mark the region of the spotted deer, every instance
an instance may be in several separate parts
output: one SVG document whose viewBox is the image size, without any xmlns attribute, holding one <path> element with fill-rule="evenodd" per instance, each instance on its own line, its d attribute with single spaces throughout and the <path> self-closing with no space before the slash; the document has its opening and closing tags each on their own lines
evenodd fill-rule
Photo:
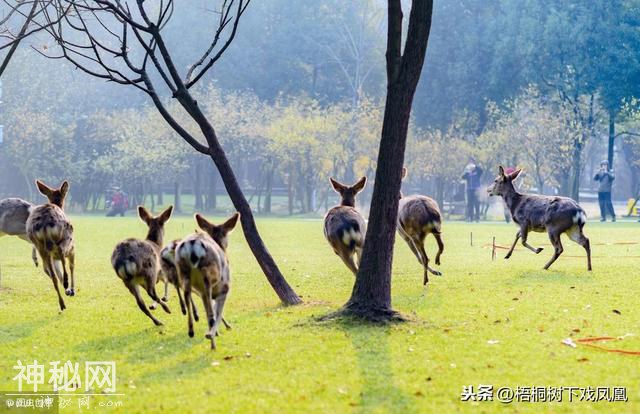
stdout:
<svg viewBox="0 0 640 414">
<path fill-rule="evenodd" d="M 510 258 L 519 239 L 522 238 L 522 245 L 537 254 L 544 249 L 540 247 L 536 248 L 528 244 L 527 239 L 529 231 L 540 232 L 546 231 L 555 250 L 553 256 L 543 268 L 548 269 L 563 252 L 563 248 L 560 237 L 564 232 L 572 240 L 584 248 L 587 255 L 587 270 L 592 271 L 590 243 L 588 238 L 583 234 L 583 228 L 586 222 L 586 214 L 576 201 L 565 197 L 536 195 L 532 194 L 521 194 L 515 189 L 513 182 L 523 170 L 519 169 L 510 174 L 506 174 L 503 167 L 499 165 L 499 173 L 494 182 L 488 189 L 488 193 L 492 196 L 501 196 L 510 210 L 513 220 L 519 227 L 515 240 L 504 259 Z"/>
<path fill-rule="evenodd" d="M 51 278 L 58 297 L 60 309 L 65 311 L 66 307 L 60 292 L 58 282 L 62 282 L 66 296 L 75 296 L 75 257 L 73 231 L 73 226 L 63 210 L 65 199 L 69 189 L 68 181 L 64 181 L 59 189 L 52 189 L 37 179 L 36 184 L 39 191 L 48 198 L 49 203 L 34 207 L 28 217 L 26 223 L 26 229 L 27 237 L 36 248 L 41 258 L 44 272 Z M 69 274 L 67 270 L 67 261 L 71 280 L 69 285 Z"/>
<path fill-rule="evenodd" d="M 177 262 L 178 275 L 184 286 L 184 302 L 188 304 L 193 302 L 192 291 L 196 292 L 201 297 L 206 314 L 209 328 L 205 337 L 211 340 L 211 349 L 216 349 L 215 337 L 218 333 L 218 327 L 223 315 L 224 306 L 230 287 L 230 269 L 227 255 L 228 239 L 229 234 L 237 224 L 240 214 L 236 213 L 221 225 L 214 225 L 199 214 L 195 214 L 195 219 L 202 232 L 198 232 L 187 237 L 178 244 L 175 255 Z M 188 335 L 193 338 L 194 334 L 191 306 L 186 306 L 188 317 Z"/>
<path fill-rule="evenodd" d="M 425 237 L 432 233 L 438 246 L 438 251 L 435 258 L 435 264 L 440 266 L 440 257 L 444 249 L 444 245 L 441 236 L 442 217 L 437 202 L 429 197 L 421 195 L 415 195 L 404 197 L 400 192 L 397 227 L 398 232 L 408 245 L 411 250 L 423 267 L 424 272 L 423 276 L 423 286 L 429 282 L 428 272 L 441 277 L 442 272 L 432 269 L 429 265 L 429 259 L 424 247 Z M 407 174 L 407 169 L 403 168 L 403 179 Z"/>
<path fill-rule="evenodd" d="M 0 201 L 0 237 L 7 235 L 11 236 L 15 236 L 26 241 L 31 244 L 26 231 L 26 223 L 31 211 L 35 206 L 27 201 L 17 198 L 7 198 Z M 35 266 L 38 267 L 38 260 L 35 246 L 32 244 L 32 259 Z"/>
<path fill-rule="evenodd" d="M 141 297 L 140 286 L 144 289 L 153 301 L 161 306 L 166 313 L 171 313 L 169 307 L 158 298 L 156 291 L 157 278 L 160 267 L 160 252 L 164 235 L 164 226 L 171 216 L 173 206 L 170 206 L 158 216 L 154 217 L 142 206 L 138 206 L 139 217 L 148 225 L 148 231 L 145 240 L 130 238 L 117 244 L 111 256 L 111 264 L 117 275 L 135 298 L 139 309 L 152 320 L 157 327 L 164 324 L 152 315 Z"/>
<path fill-rule="evenodd" d="M 325 237 L 334 251 L 351 271 L 355 276 L 357 273 L 362 252 L 366 230 L 366 224 L 362 215 L 355 207 L 355 199 L 357 194 L 363 190 L 366 184 L 366 177 L 362 177 L 358 182 L 351 186 L 347 186 L 338 182 L 334 179 L 330 177 L 330 182 L 335 191 L 341 196 L 341 201 L 339 205 L 332 208 L 328 211 L 324 219 L 324 233 Z"/>
</svg>

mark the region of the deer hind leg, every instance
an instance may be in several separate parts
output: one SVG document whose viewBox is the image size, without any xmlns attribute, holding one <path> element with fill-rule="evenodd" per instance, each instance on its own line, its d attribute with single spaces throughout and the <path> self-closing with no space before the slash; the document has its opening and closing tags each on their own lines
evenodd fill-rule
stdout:
<svg viewBox="0 0 640 414">
<path fill-rule="evenodd" d="M 169 283 L 168 280 L 165 279 L 164 282 L 164 294 L 162 298 L 160 299 L 164 302 L 167 302 L 168 300 L 168 287 Z"/>
<path fill-rule="evenodd" d="M 43 268 L 45 272 L 51 279 L 53 283 L 55 289 L 58 296 L 59 304 L 61 311 L 65 310 L 66 308 L 64 301 L 59 288 L 58 282 L 58 278 L 55 271 L 53 267 L 53 261 L 50 255 L 41 253 L 41 257 L 43 264 Z"/>
<path fill-rule="evenodd" d="M 582 246 L 585 250 L 587 255 L 587 259 L 588 271 L 592 271 L 591 258 L 590 240 L 584 235 L 582 227 L 577 226 L 573 226 L 568 233 L 569 238 L 578 244 Z"/>
<path fill-rule="evenodd" d="M 440 259 L 441 255 L 443 252 L 444 248 L 444 244 L 442 240 L 441 235 L 440 233 L 433 233 L 433 234 L 438 246 L 438 251 L 435 258 L 435 263 L 436 265 L 440 265 Z"/>
<path fill-rule="evenodd" d="M 524 246 L 535 253 L 538 254 L 544 249 L 542 248 L 536 248 L 532 246 L 527 243 L 528 234 L 528 230 L 524 228 L 523 227 L 520 231 L 520 232 L 522 239 L 522 245 Z"/>
<path fill-rule="evenodd" d="M 546 271 L 557 259 L 561 255 L 563 251 L 563 247 L 561 241 L 560 234 L 556 232 L 551 232 L 551 230 L 548 234 L 551 242 L 555 249 L 554 253 L 552 257 L 549 261 L 544 267 Z"/>
<path fill-rule="evenodd" d="M 144 313 L 153 321 L 156 326 L 162 326 L 163 324 L 162 322 L 154 317 L 149 310 L 143 300 L 140 293 L 139 287 L 136 283 L 135 285 L 126 284 L 131 293 L 134 297 L 139 308 Z"/>
<path fill-rule="evenodd" d="M 516 234 L 516 237 L 511 247 L 505 257 L 505 259 L 509 259 L 513 253 L 514 250 L 521 236 L 521 232 L 519 230 Z"/>
<path fill-rule="evenodd" d="M 354 260 L 354 253 L 345 246 L 345 248 L 344 248 L 337 253 L 344 263 L 354 275 L 354 276 L 357 275 L 358 270 L 358 266 L 356 264 Z"/>
</svg>

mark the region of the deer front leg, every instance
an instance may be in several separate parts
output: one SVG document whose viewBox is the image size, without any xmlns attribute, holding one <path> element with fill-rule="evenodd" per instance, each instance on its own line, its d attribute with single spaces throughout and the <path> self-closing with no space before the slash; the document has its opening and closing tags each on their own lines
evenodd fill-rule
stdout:
<svg viewBox="0 0 640 414">
<path fill-rule="evenodd" d="M 146 280 L 145 289 L 154 302 L 160 305 L 166 313 L 170 314 L 171 313 L 170 309 L 167 304 L 160 300 L 157 294 L 156 289 L 156 282 L 153 278 L 149 277 Z"/>
<path fill-rule="evenodd" d="M 222 314 L 224 306 L 226 299 L 227 293 L 225 292 L 216 298 L 215 301 L 216 307 L 215 312 L 215 316 L 216 316 L 214 328 L 215 334 L 217 337 L 218 333 L 218 328 L 219 324 L 222 319 Z"/>
<path fill-rule="evenodd" d="M 522 228 L 520 232 L 522 237 L 522 245 L 524 246 L 533 252 L 537 254 L 538 254 L 544 249 L 542 248 L 537 248 L 533 247 L 527 243 L 528 231 L 528 229 Z"/>
<path fill-rule="evenodd" d="M 213 338 L 215 335 L 214 327 L 215 325 L 215 315 L 213 306 L 212 291 L 212 287 L 210 281 L 205 277 L 204 284 L 204 290 L 201 295 L 207 318 L 208 326 L 209 330 L 207 331 L 206 338 L 213 340 L 211 346 L 215 350 L 215 342 Z"/>
<path fill-rule="evenodd" d="M 560 234 L 549 232 L 549 237 L 551 242 L 554 247 L 554 254 L 547 264 L 543 267 L 546 271 L 557 259 L 563 252 L 563 248 L 560 237 Z"/>
<path fill-rule="evenodd" d="M 183 315 L 186 315 L 187 313 L 184 300 L 180 291 L 180 284 L 179 282 L 174 285 L 178 296 L 180 305 L 181 311 Z"/>
<path fill-rule="evenodd" d="M 164 324 L 154 317 L 149 310 L 143 300 L 140 294 L 139 287 L 138 285 L 130 285 L 126 284 L 127 287 L 136 300 L 137 305 L 142 311 L 144 313 L 153 321 L 156 326 L 161 326 Z"/>
<path fill-rule="evenodd" d="M 429 266 L 429 260 L 426 252 L 424 248 L 424 240 L 419 240 L 421 241 L 414 242 L 419 250 L 424 259 L 424 265 L 425 273 L 430 272 L 434 275 L 438 276 L 442 276 L 442 273 L 433 269 Z"/>
<path fill-rule="evenodd" d="M 75 296 L 75 250 L 73 247 L 66 258 L 68 262 L 70 274 L 70 285 L 69 289 L 65 293 L 69 296 Z M 63 261 L 64 264 L 64 258 Z"/>
<path fill-rule="evenodd" d="M 516 234 L 516 237 L 510 249 L 505 257 L 505 259 L 509 259 L 511 256 L 514 250 L 517 243 L 521 236 L 521 232 L 519 230 Z"/>
<path fill-rule="evenodd" d="M 160 299 L 164 302 L 167 302 L 168 300 L 168 284 L 169 286 L 168 280 L 165 279 L 164 282 L 164 296 Z"/>
</svg>

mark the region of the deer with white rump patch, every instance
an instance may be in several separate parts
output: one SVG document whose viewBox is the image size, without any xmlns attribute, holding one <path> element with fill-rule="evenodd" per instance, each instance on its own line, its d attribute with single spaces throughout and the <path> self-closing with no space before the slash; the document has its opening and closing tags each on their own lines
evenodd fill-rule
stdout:
<svg viewBox="0 0 640 414">
<path fill-rule="evenodd" d="M 411 250 L 422 265 L 424 272 L 423 285 L 428 284 L 428 272 L 441 277 L 442 273 L 433 269 L 429 265 L 429 259 L 424 247 L 424 241 L 427 235 L 432 233 L 438 245 L 438 251 L 435 258 L 435 264 L 440 266 L 440 257 L 444 249 L 444 245 L 441 236 L 441 230 L 442 220 L 440 211 L 436 202 L 428 196 L 416 195 L 405 197 L 400 193 L 397 228 L 400 235 L 406 242 Z M 403 180 L 407 174 L 407 169 L 403 167 Z"/>
<path fill-rule="evenodd" d="M 177 267 L 180 280 L 184 285 L 184 301 L 186 305 L 193 304 L 192 291 L 200 295 L 206 314 L 209 328 L 205 337 L 211 340 L 211 349 L 216 349 L 215 337 L 218 333 L 218 326 L 223 317 L 223 311 L 227 295 L 230 288 L 230 270 L 228 258 L 226 252 L 228 245 L 228 235 L 236 225 L 241 214 L 236 213 L 220 226 L 212 224 L 199 214 L 194 215 L 198 226 L 205 232 L 192 234 L 181 241 L 176 248 L 175 253 Z M 188 317 L 188 334 L 190 338 L 194 336 L 192 313 L 192 306 L 186 306 Z"/>
<path fill-rule="evenodd" d="M 185 305 L 181 289 L 183 289 L 183 282 L 180 278 L 178 272 L 175 253 L 176 248 L 181 241 L 179 238 L 171 242 L 160 251 L 160 271 L 158 277 L 158 282 L 162 281 L 164 284 L 164 296 L 160 299 L 166 302 L 168 299 L 168 285 L 170 284 L 174 286 L 178 297 L 181 309 L 183 315 L 187 315 L 187 311 Z M 194 302 L 192 298 L 190 306 L 192 307 L 193 315 L 196 322 L 200 319 Z M 222 321 L 227 329 L 231 329 L 231 327 L 222 316 Z"/>
<path fill-rule="evenodd" d="M 334 190 L 341 196 L 341 204 L 332 208 L 327 213 L 324 220 L 324 233 L 325 237 L 335 252 L 352 272 L 355 276 L 357 274 L 362 252 L 366 230 L 366 224 L 362 215 L 355 207 L 355 198 L 357 194 L 363 190 L 366 184 L 366 177 L 362 177 L 358 182 L 351 186 L 347 186 L 338 182 L 332 178 L 329 179 Z M 357 261 L 355 257 L 357 254 Z"/>
<path fill-rule="evenodd" d="M 36 184 L 39 191 L 48 198 L 49 203 L 34 207 L 31 211 L 26 222 L 26 232 L 29 239 L 36 248 L 41 257 L 44 271 L 51 279 L 58 296 L 60 309 L 64 311 L 66 307 L 59 289 L 58 281 L 62 282 L 67 296 L 75 296 L 75 277 L 74 273 L 75 263 L 73 228 L 70 221 L 63 211 L 65 199 L 69 189 L 68 181 L 64 181 L 59 189 L 53 189 L 38 180 Z M 69 266 L 71 282 L 69 286 L 69 274 L 67 270 L 67 260 Z"/>
<path fill-rule="evenodd" d="M 154 218 L 143 206 L 138 206 L 139 217 L 148 225 L 148 232 L 145 240 L 130 238 L 118 243 L 113 252 L 111 259 L 112 266 L 118 276 L 135 298 L 138 306 L 157 326 L 164 324 L 153 316 L 142 299 L 140 292 L 140 286 L 144 289 L 154 302 L 159 304 L 166 313 L 171 313 L 169 307 L 158 298 L 156 291 L 157 276 L 160 268 L 159 257 L 164 235 L 164 226 L 171 216 L 173 206 L 170 206 L 162 213 Z"/>
<path fill-rule="evenodd" d="M 591 253 L 589 239 L 583 235 L 583 228 L 586 222 L 586 214 L 576 201 L 565 197 L 524 194 L 517 192 L 512 183 L 521 172 L 521 168 L 510 174 L 506 174 L 503 167 L 499 165 L 499 174 L 492 185 L 487 189 L 490 195 L 502 196 L 511 213 L 513 220 L 520 228 L 516 235 L 516 239 L 505 257 L 506 260 L 511 256 L 518 241 L 522 237 L 522 245 L 537 254 L 541 252 L 544 248 L 535 248 L 527 243 L 527 236 L 530 231 L 539 232 L 546 232 L 555 250 L 553 256 L 543 268 L 548 269 L 563 252 L 563 248 L 560 237 L 564 232 L 572 240 L 584 248 L 587 255 L 587 269 L 591 271 Z"/>
<path fill-rule="evenodd" d="M 7 235 L 15 236 L 26 241 L 31 244 L 26 231 L 26 222 L 32 210 L 35 206 L 28 202 L 19 198 L 7 198 L 0 201 L 0 237 Z M 38 266 L 38 260 L 35 246 L 32 246 L 32 260 L 36 267 Z"/>
</svg>

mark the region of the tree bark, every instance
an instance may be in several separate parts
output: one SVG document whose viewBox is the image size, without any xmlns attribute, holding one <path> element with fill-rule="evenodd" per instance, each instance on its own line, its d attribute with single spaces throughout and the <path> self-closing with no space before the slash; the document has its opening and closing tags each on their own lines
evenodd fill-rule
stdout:
<svg viewBox="0 0 640 414">
<path fill-rule="evenodd" d="M 388 0 L 387 70 L 387 94 L 379 152 L 368 225 L 362 259 L 351 297 L 343 309 L 343 313 L 374 321 L 385 321 L 399 317 L 391 306 L 391 275 L 399 195 L 409 121 L 413 99 L 422 70 L 430 31 L 433 0 L 413 0 L 404 51 L 402 55 L 402 6 L 400 0 Z"/>
</svg>

